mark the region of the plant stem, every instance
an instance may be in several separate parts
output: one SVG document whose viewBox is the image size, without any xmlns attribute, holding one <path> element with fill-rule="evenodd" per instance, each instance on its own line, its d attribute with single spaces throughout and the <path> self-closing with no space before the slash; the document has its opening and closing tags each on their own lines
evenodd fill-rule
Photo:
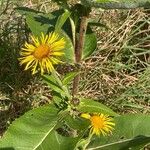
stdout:
<svg viewBox="0 0 150 150">
<path fill-rule="evenodd" d="M 85 36 L 87 28 L 87 22 L 88 16 L 82 16 L 81 18 L 80 29 L 79 34 L 79 38 L 78 38 L 75 50 L 75 60 L 77 64 L 80 64 L 81 62 L 82 57 L 82 53 L 84 45 Z M 73 83 L 73 87 L 72 92 L 73 97 L 77 94 L 78 90 L 79 83 L 80 79 L 80 74 L 78 74 L 74 79 Z"/>
<path fill-rule="evenodd" d="M 86 143 L 83 147 L 83 150 L 86 150 L 86 147 L 90 144 L 93 134 L 90 133 L 88 139 L 87 137 L 87 142 Z"/>
</svg>

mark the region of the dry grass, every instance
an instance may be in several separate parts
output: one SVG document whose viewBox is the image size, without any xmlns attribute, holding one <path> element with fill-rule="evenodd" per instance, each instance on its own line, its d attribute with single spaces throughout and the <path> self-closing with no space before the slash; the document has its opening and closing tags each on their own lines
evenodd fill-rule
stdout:
<svg viewBox="0 0 150 150">
<path fill-rule="evenodd" d="M 100 14 L 96 12 L 92 15 L 96 18 L 99 18 L 100 21 L 108 26 L 112 30 L 108 30 L 100 28 L 96 28 L 98 40 L 98 46 L 97 50 L 94 55 L 86 60 L 83 64 L 83 77 L 80 86 L 81 90 L 80 94 L 87 97 L 96 98 L 100 101 L 105 103 L 111 106 L 120 111 L 127 112 L 125 111 L 136 112 L 148 112 L 149 107 L 150 93 L 150 80 L 149 73 L 150 63 L 149 58 L 150 60 L 149 50 L 150 46 L 149 44 L 150 40 L 149 31 L 150 27 L 149 20 L 149 12 L 139 9 L 132 11 L 119 11 L 115 10 L 111 11 L 105 11 Z"/>
</svg>

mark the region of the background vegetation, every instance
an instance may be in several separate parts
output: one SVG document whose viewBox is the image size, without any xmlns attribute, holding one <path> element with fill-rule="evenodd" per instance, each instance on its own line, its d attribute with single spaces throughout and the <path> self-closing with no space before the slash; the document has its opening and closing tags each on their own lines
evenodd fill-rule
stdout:
<svg viewBox="0 0 150 150">
<path fill-rule="evenodd" d="M 91 14 L 92 17 L 98 19 L 102 25 L 96 28 L 93 28 L 96 32 L 98 39 L 98 44 L 97 51 L 89 58 L 87 58 L 85 62 L 82 62 L 82 79 L 80 85 L 80 95 L 89 98 L 97 98 L 97 100 L 102 102 L 119 112 L 124 113 L 130 112 L 131 113 L 149 113 L 150 109 L 149 103 L 150 97 L 150 33 L 149 10 L 140 9 L 130 10 L 113 10 L 105 11 L 98 9 L 94 9 Z M 27 6 L 30 8 L 35 8 L 44 12 L 50 12 L 55 9 L 58 9 L 57 5 L 45 0 L 26 0 L 22 1 L 12 0 L 1 0 L 0 3 L 1 7 L 0 8 L 0 135 L 2 135 L 12 121 L 13 120 L 21 115 L 28 110 L 43 104 L 51 102 L 51 95 L 46 85 L 41 82 L 37 76 L 31 76 L 29 72 L 24 72 L 22 68 L 19 66 L 18 59 L 20 49 L 26 39 L 28 40 L 29 29 L 26 25 L 24 17 L 19 15 L 14 9 L 17 6 Z M 73 69 L 69 66 L 65 66 L 65 69 Z M 73 1 L 71 3 L 73 6 Z"/>
</svg>

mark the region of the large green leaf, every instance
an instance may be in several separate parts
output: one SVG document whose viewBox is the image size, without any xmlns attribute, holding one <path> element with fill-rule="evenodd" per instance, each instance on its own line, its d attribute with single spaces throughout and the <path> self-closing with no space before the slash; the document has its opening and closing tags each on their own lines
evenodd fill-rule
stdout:
<svg viewBox="0 0 150 150">
<path fill-rule="evenodd" d="M 55 30 L 59 31 L 60 30 L 61 30 L 66 21 L 69 17 L 71 13 L 70 12 L 66 10 L 63 14 L 58 17 L 55 27 Z"/>
<path fill-rule="evenodd" d="M 42 32 L 46 34 L 49 32 L 54 30 L 54 26 L 53 26 L 51 21 L 50 21 L 48 17 L 45 16 L 47 15 L 39 15 L 35 14 L 37 15 L 27 15 L 26 18 L 26 22 L 28 26 L 32 32 L 35 36 L 40 36 Z M 53 20 L 53 16 L 51 16 L 52 18 Z"/>
<path fill-rule="evenodd" d="M 131 114 L 129 115 L 125 115 L 118 117 L 116 117 L 115 122 L 116 124 L 115 129 L 113 132 L 113 134 L 107 137 L 94 137 L 87 150 L 130 150 L 138 150 L 144 146 L 145 144 L 150 143 L 150 115 L 138 114 Z"/>
<path fill-rule="evenodd" d="M 54 27 L 59 16 L 60 15 L 63 13 L 60 9 L 60 11 L 55 11 L 51 13 L 45 14 L 46 13 L 36 11 L 36 10 L 25 7 L 19 7 L 15 9 L 20 13 L 20 14 L 25 15 L 26 19 L 26 22 L 28 26 L 34 35 L 37 36 L 41 35 L 41 32 L 45 33 L 45 34 L 49 32 L 54 30 Z"/>
<path fill-rule="evenodd" d="M 78 141 L 78 139 L 77 138 L 65 137 L 60 135 L 56 132 L 53 131 L 47 138 L 43 143 L 42 146 L 39 147 L 35 150 L 74 150 Z"/>
<path fill-rule="evenodd" d="M 93 113 L 102 113 L 114 116 L 115 116 L 119 115 L 117 114 L 109 108 L 106 106 L 102 104 L 91 99 L 80 99 L 80 103 L 78 107 L 77 108 L 78 110 L 82 112 Z"/>
<path fill-rule="evenodd" d="M 85 58 L 91 55 L 95 50 L 97 46 L 97 39 L 95 33 L 93 32 L 92 31 L 89 27 L 88 29 L 85 36 L 85 42 L 83 50 L 82 58 Z"/>
<path fill-rule="evenodd" d="M 88 129 L 88 128 L 90 124 L 89 125 L 89 120 L 86 120 L 80 117 L 73 117 L 68 114 L 68 116 L 64 118 L 65 121 L 68 126 L 73 129 L 78 130 L 82 132 L 83 130 Z"/>
<path fill-rule="evenodd" d="M 146 8 L 150 8 L 150 0 L 81 0 L 83 4 L 89 7 L 96 7 L 106 9 L 130 9 L 142 7 Z"/>
<path fill-rule="evenodd" d="M 38 149 L 39 150 L 43 148 L 41 147 L 45 147 L 46 148 L 43 150 L 50 150 L 48 147 L 47 149 L 45 143 L 48 139 L 50 145 L 52 141 L 52 140 L 48 138 L 49 136 L 50 138 L 51 134 L 58 123 L 60 118 L 58 117 L 57 112 L 58 110 L 52 105 L 48 105 L 30 111 L 18 119 L 15 120 L 6 132 L 0 142 L 0 147 L 1 149 L 8 148 L 8 147 L 13 148 L 16 150 L 34 150 Z"/>
<path fill-rule="evenodd" d="M 65 39 L 66 43 L 64 50 L 64 54 L 65 53 L 63 57 L 61 58 L 68 63 L 74 63 L 75 62 L 74 49 L 72 42 L 69 36 L 62 30 L 60 32 L 60 36 L 61 34 L 64 39 Z"/>
</svg>

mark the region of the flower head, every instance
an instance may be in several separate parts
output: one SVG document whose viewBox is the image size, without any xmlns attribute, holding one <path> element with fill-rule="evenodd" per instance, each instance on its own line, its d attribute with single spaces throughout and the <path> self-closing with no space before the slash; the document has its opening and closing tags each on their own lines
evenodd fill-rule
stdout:
<svg viewBox="0 0 150 150">
<path fill-rule="evenodd" d="M 44 35 L 42 32 L 40 37 L 31 36 L 32 41 L 33 42 L 29 43 L 26 42 L 20 53 L 20 56 L 22 57 L 19 58 L 20 62 L 21 65 L 26 64 L 25 69 L 25 70 L 30 69 L 32 70 L 32 74 L 34 74 L 40 69 L 42 75 L 45 72 L 51 73 L 54 69 L 53 65 L 63 62 L 58 59 L 58 58 L 64 54 L 63 50 L 65 46 L 65 41 L 62 37 L 61 39 L 58 34 L 54 32 L 47 35 Z"/>
<path fill-rule="evenodd" d="M 113 128 L 114 130 L 113 126 L 115 126 L 115 123 L 114 123 L 112 118 L 110 116 L 102 114 L 94 114 L 92 115 L 84 113 L 80 115 L 82 116 L 80 117 L 86 118 L 84 119 L 89 119 L 91 124 L 90 126 L 91 128 L 90 132 L 93 134 L 99 135 L 102 134 L 104 136 L 110 133 L 112 133 Z"/>
</svg>

